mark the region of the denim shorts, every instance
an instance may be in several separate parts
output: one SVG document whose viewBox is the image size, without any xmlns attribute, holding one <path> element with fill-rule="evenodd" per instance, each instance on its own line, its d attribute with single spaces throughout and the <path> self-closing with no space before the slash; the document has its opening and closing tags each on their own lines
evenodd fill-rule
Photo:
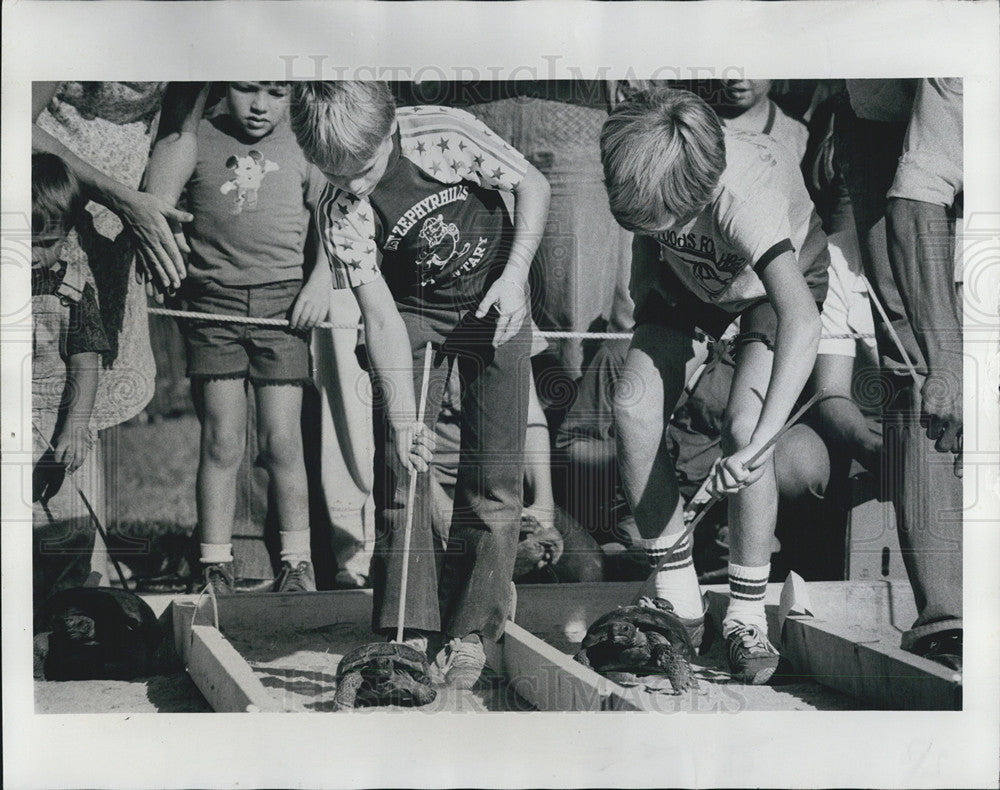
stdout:
<svg viewBox="0 0 1000 790">
<path fill-rule="evenodd" d="M 294 331 L 285 327 L 181 319 L 179 323 L 185 340 L 187 356 L 187 375 L 193 379 L 248 379 L 253 385 L 282 384 L 304 386 L 311 383 L 311 361 L 308 331 Z M 300 279 L 251 287 L 228 287 L 206 282 L 186 285 L 183 294 L 185 310 L 232 316 L 287 319 L 294 301 L 302 286 Z"/>
</svg>

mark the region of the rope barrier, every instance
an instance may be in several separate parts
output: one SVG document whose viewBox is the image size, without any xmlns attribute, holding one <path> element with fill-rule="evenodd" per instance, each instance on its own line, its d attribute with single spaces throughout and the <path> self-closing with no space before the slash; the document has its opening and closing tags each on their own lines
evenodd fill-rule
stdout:
<svg viewBox="0 0 1000 790">
<path fill-rule="evenodd" d="M 289 327 L 289 321 L 285 319 L 248 317 L 249 316 L 226 315 L 153 307 L 148 308 L 149 314 L 184 319 L 251 325 Z M 632 332 L 604 332 L 540 330 L 538 334 L 547 339 L 565 339 L 628 340 L 632 338 Z M 825 339 L 872 339 L 876 336 L 872 333 L 849 332 L 841 334 L 823 336 Z M 319 322 L 315 328 L 328 329 L 359 329 L 363 324 L 351 324 L 328 322 Z"/>
</svg>

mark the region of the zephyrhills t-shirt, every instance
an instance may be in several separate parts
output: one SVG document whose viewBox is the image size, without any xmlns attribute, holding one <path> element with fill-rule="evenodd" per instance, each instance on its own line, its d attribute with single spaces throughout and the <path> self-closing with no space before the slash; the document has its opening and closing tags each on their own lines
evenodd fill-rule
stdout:
<svg viewBox="0 0 1000 790">
<path fill-rule="evenodd" d="M 829 256 L 827 241 L 797 165 L 788 151 L 769 137 L 756 133 L 725 130 L 726 166 L 712 203 L 684 226 L 651 236 L 658 242 L 661 262 L 668 265 L 686 287 L 702 300 L 735 314 L 765 299 L 766 293 L 758 273 L 783 252 L 794 251 L 803 274 L 814 295 L 821 300 L 825 294 Z"/>
<path fill-rule="evenodd" d="M 281 123 L 264 139 L 252 140 L 243 138 L 237 125 L 228 114 L 219 109 L 199 124 L 197 165 L 187 186 L 189 211 L 195 216 L 189 228 L 189 239 L 192 250 L 188 277 L 195 282 L 209 281 L 229 287 L 249 287 L 303 278 L 303 251 L 312 209 L 326 182 L 321 173 L 306 161 L 287 121 Z"/>
<path fill-rule="evenodd" d="M 506 263 L 513 227 L 499 191 L 512 191 L 523 178 L 527 165 L 522 155 L 470 114 L 453 108 L 424 106 L 397 109 L 398 132 L 393 135 L 393 146 L 386 172 L 370 195 L 362 199 L 328 184 L 317 211 L 318 228 L 333 266 L 337 287 L 356 287 L 383 275 L 397 303 L 468 307 L 481 298 L 491 268 Z"/>
</svg>

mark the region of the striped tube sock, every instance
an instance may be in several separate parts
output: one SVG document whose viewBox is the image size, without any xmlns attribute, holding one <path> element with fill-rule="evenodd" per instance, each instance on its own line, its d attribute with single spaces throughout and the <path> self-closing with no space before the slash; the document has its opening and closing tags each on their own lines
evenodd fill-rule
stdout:
<svg viewBox="0 0 1000 790">
<path fill-rule="evenodd" d="M 633 544 L 645 552 L 652 566 L 656 568 L 654 582 L 656 596 L 666 599 L 672 604 L 677 615 L 683 618 L 697 618 L 702 616 L 704 611 L 700 588 L 692 557 L 692 542 L 689 535 L 671 552 L 670 547 L 675 543 L 682 533 L 678 532 L 672 535 L 665 535 L 655 539 L 636 539 Z"/>
<path fill-rule="evenodd" d="M 766 633 L 766 620 L 764 602 L 766 587 L 770 573 L 770 563 L 760 566 L 745 566 L 730 562 L 728 567 L 729 587 L 730 594 L 728 607 L 723 623 L 723 634 L 727 635 L 739 623 L 757 626 Z"/>
</svg>

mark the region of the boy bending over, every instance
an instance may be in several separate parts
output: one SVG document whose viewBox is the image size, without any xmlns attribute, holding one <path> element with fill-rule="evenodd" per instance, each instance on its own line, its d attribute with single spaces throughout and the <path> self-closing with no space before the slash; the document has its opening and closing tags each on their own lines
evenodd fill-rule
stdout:
<svg viewBox="0 0 1000 790">
<path fill-rule="evenodd" d="M 746 683 L 766 683 L 778 665 L 778 653 L 767 639 L 764 603 L 777 511 L 777 494 L 772 451 L 748 467 L 748 462 L 783 425 L 813 367 L 820 330 L 818 308 L 826 294 L 827 244 L 794 160 L 767 136 L 744 132 L 724 132 L 715 113 L 694 93 L 664 89 L 639 94 L 618 107 L 605 123 L 600 142 L 611 211 L 622 226 L 635 232 L 631 288 L 636 307 L 636 328 L 615 399 L 619 461 L 623 482 L 644 548 L 655 568 L 655 594 L 670 601 L 698 644 L 703 636 L 704 610 L 688 538 L 671 550 L 685 529 L 677 482 L 663 432 L 692 368 L 692 339 L 697 328 L 717 338 L 735 318 L 742 316 L 733 382 L 728 401 L 722 441 L 724 455 L 712 470 L 713 490 L 730 496 L 731 559 L 729 566 L 730 603 L 722 626 L 732 672 Z"/>
<path fill-rule="evenodd" d="M 470 689 L 486 662 L 481 641 L 499 639 L 506 619 L 520 523 L 524 445 L 528 403 L 530 332 L 526 322 L 528 273 L 547 215 L 549 188 L 543 176 L 516 151 L 466 112 L 440 107 L 395 108 L 388 86 L 380 82 L 300 83 L 293 103 L 292 124 L 305 155 L 330 181 L 315 213 L 321 237 L 333 264 L 336 287 L 352 287 L 362 310 L 372 364 L 383 380 L 404 371 L 410 380 L 390 383 L 390 432 L 397 451 L 388 460 L 387 500 L 376 543 L 373 628 L 391 635 L 397 624 L 408 477 L 406 459 L 412 455 L 412 406 L 406 420 L 392 414 L 393 395 L 414 402 L 414 377 L 421 378 L 425 344 L 431 342 L 435 353 L 426 412 L 427 430 L 416 428 L 418 436 L 432 436 L 450 366 L 458 364 L 462 396 L 461 450 L 453 516 L 439 580 L 435 564 L 429 476 L 420 475 L 414 508 L 404 638 L 425 651 L 429 635 L 442 631 L 446 643 L 435 659 L 450 686 Z M 516 201 L 512 224 L 499 191 L 513 192 Z"/>
</svg>

